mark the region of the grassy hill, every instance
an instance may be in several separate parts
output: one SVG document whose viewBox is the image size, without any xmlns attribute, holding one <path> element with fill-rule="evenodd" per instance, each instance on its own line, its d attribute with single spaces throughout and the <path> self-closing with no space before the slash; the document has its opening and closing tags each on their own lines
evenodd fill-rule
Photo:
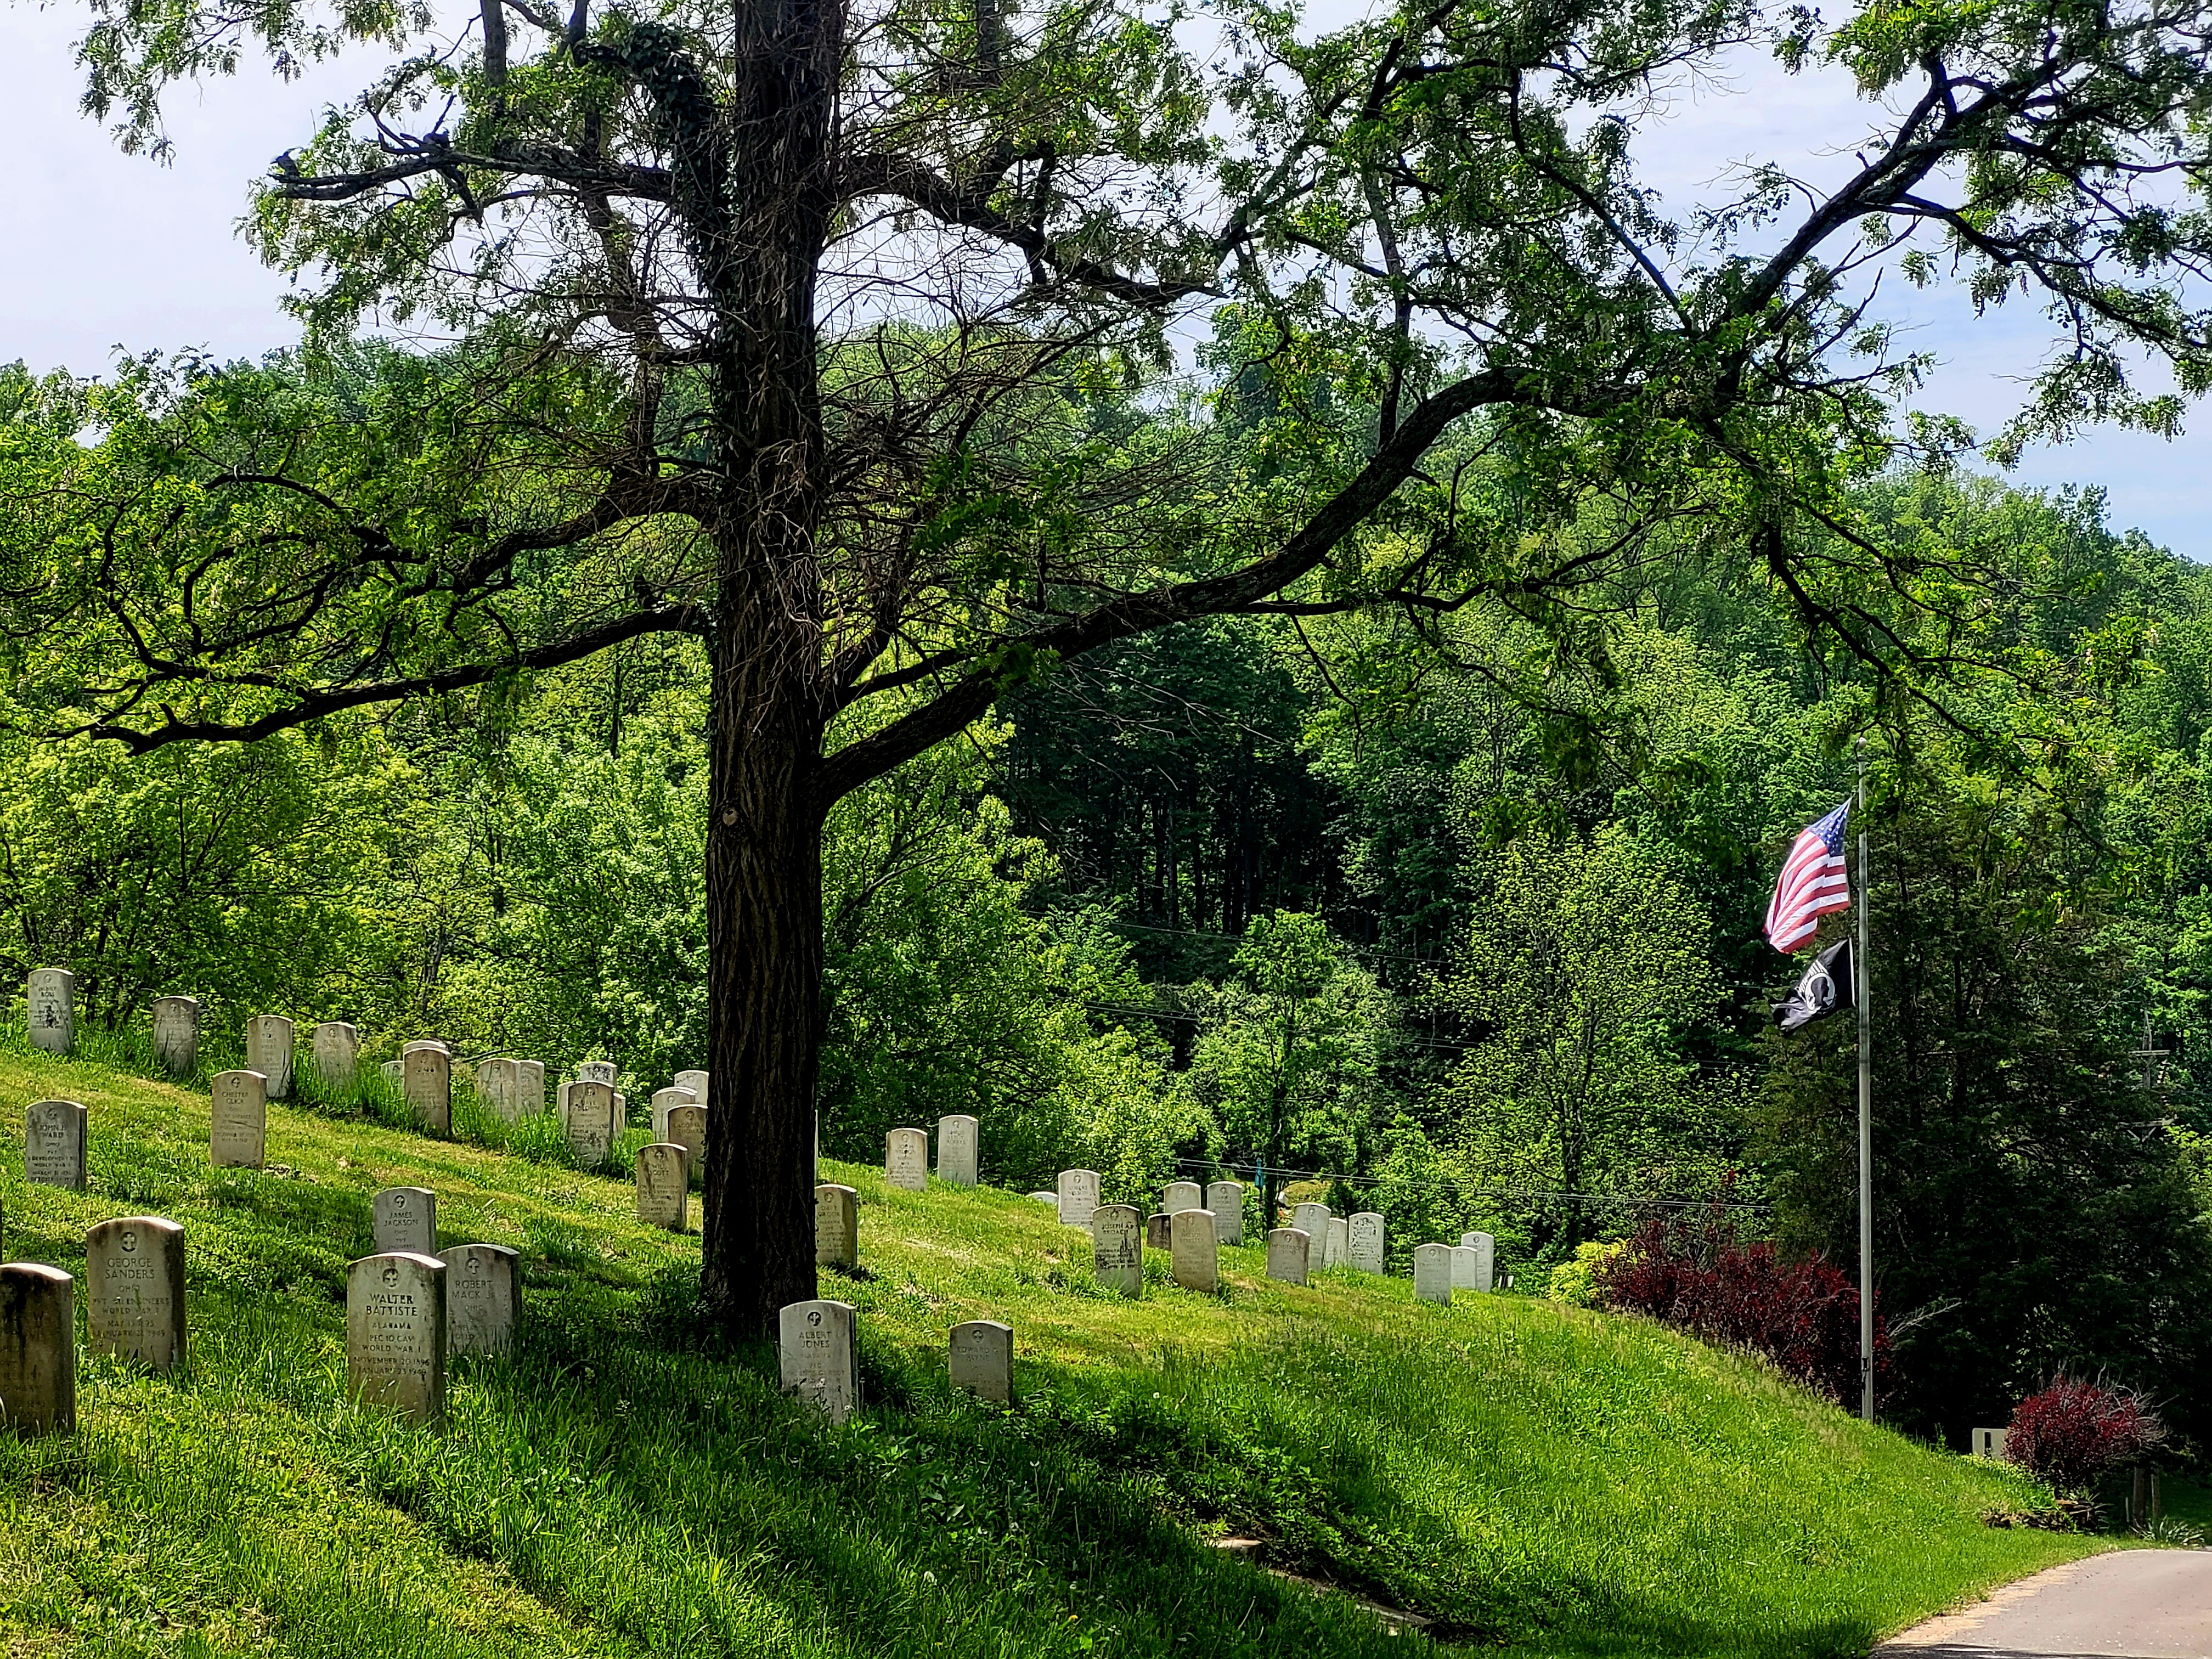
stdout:
<svg viewBox="0 0 2212 1659">
<path fill-rule="evenodd" d="M 1516 1655 L 1842 1655 L 1969 1593 L 2097 1547 L 2092 1540 L 1984 1528 L 1977 1512 L 2030 1494 L 2010 1471 L 1932 1453 L 1813 1401 L 1759 1366 L 1651 1328 L 1507 1296 L 1418 1305 L 1407 1283 L 1335 1273 L 1303 1291 L 1269 1284 L 1258 1249 L 1225 1251 L 1225 1293 L 1200 1297 L 1152 1275 L 1139 1304 L 1091 1288 L 1087 1241 L 1026 1197 L 989 1190 L 890 1191 L 870 1169 L 828 1166 L 861 1193 L 862 1277 L 823 1286 L 860 1307 L 868 1413 L 838 1430 L 776 1394 L 768 1350 L 720 1351 L 696 1320 L 698 1243 L 635 1226 L 628 1182 L 312 1110 L 271 1106 L 267 1172 L 210 1170 L 206 1096 L 92 1064 L 0 1052 L 5 1254 L 82 1272 L 84 1228 L 112 1214 L 160 1212 L 186 1225 L 193 1309 L 190 1376 L 164 1382 L 86 1357 L 75 1439 L 0 1446 L 0 1624 L 9 1655 L 632 1656 L 1362 1656 L 1421 1649 L 1356 1602 L 1264 1571 L 1260 1561 L 1427 1616 L 1436 1637 Z M 371 1193 L 402 1182 L 437 1189 L 443 1243 L 489 1239 L 525 1252 L 526 1334 L 515 1359 L 459 1364 L 442 1431 L 407 1430 L 343 1401 L 343 1270 L 369 1246 Z M 23 1183 L 20 1103 L 55 1094 L 91 1106 L 92 1191 L 81 1195 Z M 955 1397 L 944 1377 L 947 1328 L 981 1316 L 1015 1327 L 1019 1406 L 1006 1413 Z M 1262 1540 L 1257 1552 L 1212 1547 L 1221 1534 Z"/>
</svg>

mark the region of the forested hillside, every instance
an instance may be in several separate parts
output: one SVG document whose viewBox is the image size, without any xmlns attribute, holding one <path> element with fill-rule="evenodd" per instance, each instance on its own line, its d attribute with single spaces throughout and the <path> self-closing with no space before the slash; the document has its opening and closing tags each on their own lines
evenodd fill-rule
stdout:
<svg viewBox="0 0 2212 1659">
<path fill-rule="evenodd" d="M 1030 670 L 1001 710 L 835 805 L 825 839 L 822 1146 L 834 1157 L 878 1158 L 886 1128 L 966 1110 L 983 1120 L 986 1181 L 1023 1190 L 1080 1164 L 1126 1198 L 1214 1164 L 1323 1184 L 1389 1217 L 1394 1250 L 1482 1227 L 1525 1290 L 1587 1243 L 1710 1207 L 1739 1233 L 1847 1260 L 1856 1253 L 1850 1022 L 1777 1036 L 1766 1012 L 1796 973 L 1758 928 L 1782 849 L 1868 774 L 1871 797 L 1879 1283 L 1895 1358 L 1887 1413 L 1957 1443 L 2062 1365 L 2143 1385 L 2186 1435 L 2203 1432 L 2195 1376 L 2212 1350 L 2206 1141 L 2212 1121 L 2212 866 L 2203 743 L 2212 706 L 2212 577 L 2107 523 L 2094 492 L 2051 500 L 1938 469 L 1863 480 L 1814 559 L 1850 627 L 1808 634 L 1802 597 L 1710 554 L 1696 520 L 1613 525 L 1601 495 L 1563 533 L 1593 550 L 1588 580 L 1440 605 L 1298 606 L 1204 620 Z M 259 1012 L 356 1020 L 380 1059 L 412 1036 L 568 1061 L 595 1053 L 656 1080 L 707 1051 L 708 669 L 697 639 L 647 632 L 580 661 L 457 694 L 338 712 L 252 743 L 155 749 L 44 737 L 55 678 L 15 674 L 0 775 L 0 970 L 68 964 L 92 1024 L 143 1022 L 152 996 L 189 989 L 224 1028 Z M 74 451 L 87 394 L 15 376 L 4 392 L 19 478 Z M 1133 452 L 1173 416 L 1127 406 L 1101 420 Z M 1468 463 L 1510 517 L 1513 467 Z M 282 396 L 302 371 L 282 360 L 240 374 Z M 1836 641 L 1887 641 L 1878 668 Z"/>
</svg>

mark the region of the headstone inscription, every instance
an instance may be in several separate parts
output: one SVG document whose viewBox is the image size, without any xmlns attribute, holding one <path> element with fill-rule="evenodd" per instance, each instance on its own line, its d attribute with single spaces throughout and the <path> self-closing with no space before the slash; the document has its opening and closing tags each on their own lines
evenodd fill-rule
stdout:
<svg viewBox="0 0 2212 1659">
<path fill-rule="evenodd" d="M 1349 1259 L 1349 1235 L 1348 1218 L 1332 1216 L 1328 1224 L 1325 1256 L 1325 1266 L 1335 1268 L 1346 1265 Z"/>
<path fill-rule="evenodd" d="M 577 1067 L 577 1080 L 582 1082 L 602 1083 L 611 1088 L 617 1082 L 618 1068 L 615 1062 L 603 1060 L 581 1061 Z"/>
<path fill-rule="evenodd" d="M 356 1081 L 359 1065 L 359 1034 L 356 1027 L 347 1022 L 329 1021 L 316 1024 L 311 1036 L 311 1049 L 318 1076 L 324 1084 L 338 1088 L 350 1088 Z"/>
<path fill-rule="evenodd" d="M 1413 1254 L 1414 1294 L 1419 1299 L 1448 1305 L 1451 1298 L 1451 1265 L 1450 1248 L 1441 1243 L 1427 1243 L 1416 1248 Z"/>
<path fill-rule="evenodd" d="M 1330 1213 L 1326 1205 L 1316 1202 L 1304 1202 L 1294 1206 L 1291 1224 L 1294 1229 L 1306 1233 L 1312 1243 L 1309 1262 L 1310 1270 L 1316 1270 L 1325 1266 L 1328 1227 Z"/>
<path fill-rule="evenodd" d="M 1155 1212 L 1146 1216 L 1145 1241 L 1147 1249 L 1170 1250 L 1172 1237 L 1172 1217 L 1166 1212 Z"/>
<path fill-rule="evenodd" d="M 210 1164 L 215 1168 L 265 1168 L 266 1111 L 266 1079 L 257 1071 L 241 1069 L 222 1072 L 210 1080 Z"/>
<path fill-rule="evenodd" d="M 904 1127 L 890 1131 L 886 1139 L 885 1180 L 890 1186 L 918 1193 L 926 1190 L 928 1169 L 928 1136 L 925 1130 Z"/>
<path fill-rule="evenodd" d="M 940 1179 L 956 1185 L 972 1188 L 978 1183 L 980 1133 L 978 1120 L 969 1115 L 950 1115 L 938 1120 L 937 1174 Z"/>
<path fill-rule="evenodd" d="M 1210 1294 L 1218 1288 L 1218 1258 L 1214 1219 L 1211 1212 L 1198 1206 L 1175 1212 L 1171 1218 L 1170 1272 L 1176 1283 L 1186 1289 Z"/>
<path fill-rule="evenodd" d="M 157 1061 L 172 1074 L 189 1074 L 196 1066 L 201 1006 L 198 999 L 182 995 L 171 995 L 155 999 L 152 1005 L 152 1041 Z"/>
<path fill-rule="evenodd" d="M 544 1062 L 532 1060 L 517 1060 L 516 1064 L 516 1108 L 518 1117 L 541 1115 L 546 1108 Z"/>
<path fill-rule="evenodd" d="M 649 1106 L 652 1131 L 656 1142 L 668 1139 L 666 1126 L 669 1111 L 678 1106 L 695 1106 L 699 1103 L 696 1097 L 689 1090 L 673 1087 L 657 1091 L 650 1097 Z"/>
<path fill-rule="evenodd" d="M 952 1385 L 1003 1406 L 1012 1401 L 1012 1328 L 1009 1326 L 987 1320 L 975 1320 L 953 1326 L 949 1340 L 949 1374 Z"/>
<path fill-rule="evenodd" d="M 251 1018 L 246 1024 L 246 1069 L 260 1073 L 265 1080 L 265 1099 L 288 1100 L 291 1091 L 295 1036 L 293 1021 L 286 1016 L 264 1015 Z"/>
<path fill-rule="evenodd" d="M 677 1072 L 672 1079 L 673 1086 L 685 1090 L 693 1095 L 696 1103 L 703 1106 L 709 1104 L 709 1092 L 710 1073 L 706 1070 L 694 1068 Z"/>
<path fill-rule="evenodd" d="M 1091 1225 L 1093 1242 L 1094 1278 L 1100 1285 L 1127 1297 L 1141 1297 L 1143 1285 L 1141 1234 L 1142 1218 L 1133 1206 L 1105 1205 L 1093 1210 Z"/>
<path fill-rule="evenodd" d="M 681 1233 L 688 1226 L 689 1154 L 684 1147 L 671 1143 L 653 1143 L 639 1149 L 635 1164 L 635 1218 L 641 1224 Z"/>
<path fill-rule="evenodd" d="M 1972 1455 L 1979 1458 L 2004 1460 L 2009 1429 L 1982 1427 L 1972 1430 Z"/>
<path fill-rule="evenodd" d="M 27 1017 L 28 1038 L 33 1046 L 46 1052 L 67 1055 L 72 1048 L 74 1034 L 73 973 L 63 969 L 42 969 L 31 971 L 27 982 Z"/>
<path fill-rule="evenodd" d="M 703 1106 L 688 1104 L 676 1106 L 668 1112 L 661 1139 L 684 1147 L 689 1155 L 690 1177 L 694 1187 L 704 1184 L 707 1146 L 707 1109 Z"/>
<path fill-rule="evenodd" d="M 855 1336 L 856 1310 L 850 1304 L 824 1299 L 789 1304 L 780 1310 L 779 1328 L 781 1386 L 823 1411 L 833 1423 L 844 1423 L 859 1404 Z"/>
<path fill-rule="evenodd" d="M 25 1109 L 25 1172 L 27 1182 L 82 1191 L 87 1186 L 88 1109 L 82 1103 L 61 1100 L 32 1102 Z"/>
<path fill-rule="evenodd" d="M 827 1182 L 816 1187 L 816 1265 L 849 1271 L 857 1267 L 857 1191 L 851 1188 Z"/>
<path fill-rule="evenodd" d="M 565 1086 L 567 1140 L 581 1165 L 595 1169 L 606 1162 L 622 1128 L 615 1091 L 610 1083 L 581 1079 Z"/>
<path fill-rule="evenodd" d="M 478 1352 L 505 1352 L 512 1347 L 520 1302 L 519 1255 L 512 1249 L 484 1243 L 459 1245 L 437 1254 L 445 1265 L 448 1358 Z"/>
<path fill-rule="evenodd" d="M 1079 1169 L 1060 1171 L 1056 1179 L 1058 1218 L 1063 1225 L 1086 1229 L 1100 1200 L 1100 1178 L 1097 1171 Z"/>
<path fill-rule="evenodd" d="M 1464 1292 L 1474 1293 L 1478 1291 L 1481 1263 L 1480 1252 L 1472 1247 L 1462 1245 L 1451 1248 L 1451 1283 L 1455 1293 Z"/>
<path fill-rule="evenodd" d="M 1170 1182 L 1164 1189 L 1162 1210 L 1171 1215 L 1185 1209 L 1204 1207 L 1203 1188 L 1197 1183 L 1188 1182 Z"/>
<path fill-rule="evenodd" d="M 518 1121 L 522 1115 L 519 1098 L 520 1062 L 509 1057 L 494 1057 L 481 1060 L 475 1068 L 474 1088 L 477 1099 L 501 1121 L 511 1124 Z"/>
<path fill-rule="evenodd" d="M 347 1282 L 347 1356 L 349 1393 L 367 1404 L 394 1407 L 415 1422 L 434 1422 L 444 1415 L 448 1349 L 446 1263 L 435 1255 L 408 1252 L 374 1254 L 351 1263 Z"/>
<path fill-rule="evenodd" d="M 417 1187 L 395 1187 L 377 1192 L 372 1204 L 374 1254 L 408 1253 L 422 1255 L 436 1255 L 436 1196 L 431 1189 Z"/>
<path fill-rule="evenodd" d="M 402 1094 L 419 1126 L 441 1136 L 451 1133 L 452 1068 L 451 1056 L 442 1045 L 411 1044 L 403 1054 Z"/>
<path fill-rule="evenodd" d="M 138 1363 L 166 1376 L 183 1363 L 186 1349 L 184 1231 L 179 1224 L 161 1218 L 133 1217 L 107 1219 L 88 1229 L 86 1237 L 87 1337 L 92 1349 Z"/>
<path fill-rule="evenodd" d="M 1243 1226 L 1243 1188 L 1240 1182 L 1231 1181 L 1211 1183 L 1206 1189 L 1206 1206 L 1215 1216 L 1218 1240 L 1224 1245 L 1242 1245 Z"/>
<path fill-rule="evenodd" d="M 1310 1242 L 1308 1235 L 1294 1228 L 1273 1229 L 1267 1236 L 1267 1272 L 1268 1279 L 1300 1285 L 1307 1284 Z"/>
<path fill-rule="evenodd" d="M 1493 1290 L 1495 1280 L 1495 1237 L 1486 1232 L 1471 1231 L 1463 1234 L 1460 1243 L 1476 1251 L 1477 1264 L 1474 1273 L 1474 1280 L 1470 1288 L 1479 1292 L 1488 1292 Z"/>
<path fill-rule="evenodd" d="M 42 1263 L 11 1262 L 0 1266 L 0 1413 L 4 1413 L 3 1427 L 22 1439 L 74 1432 L 76 1382 L 74 1281 L 70 1274 Z"/>
<path fill-rule="evenodd" d="M 1354 1268 L 1369 1273 L 1380 1274 L 1385 1271 L 1385 1218 L 1378 1212 L 1359 1212 L 1349 1218 L 1347 1223 L 1348 1253 L 1349 1263 Z"/>
</svg>

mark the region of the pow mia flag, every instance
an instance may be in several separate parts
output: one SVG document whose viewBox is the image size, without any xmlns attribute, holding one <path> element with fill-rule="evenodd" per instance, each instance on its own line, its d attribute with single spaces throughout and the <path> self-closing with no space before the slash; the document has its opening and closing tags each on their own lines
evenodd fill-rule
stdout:
<svg viewBox="0 0 2212 1659">
<path fill-rule="evenodd" d="M 1852 943 L 1849 938 L 1814 955 L 1788 999 L 1772 1006 L 1772 1018 L 1784 1031 L 1793 1031 L 1832 1013 L 1855 1006 L 1855 976 Z"/>
</svg>

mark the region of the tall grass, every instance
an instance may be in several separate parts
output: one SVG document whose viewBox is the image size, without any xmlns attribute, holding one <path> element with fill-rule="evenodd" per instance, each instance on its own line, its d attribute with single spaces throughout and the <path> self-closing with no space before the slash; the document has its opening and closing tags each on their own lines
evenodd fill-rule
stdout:
<svg viewBox="0 0 2212 1659">
<path fill-rule="evenodd" d="M 766 1349 L 722 1346 L 700 1314 L 697 1240 L 636 1226 L 627 1181 L 401 1130 L 312 1101 L 271 1107 L 269 1171 L 208 1170 L 204 1097 L 93 1062 L 26 1056 L 0 1041 L 0 1087 L 11 1099 L 65 1092 L 93 1107 L 93 1189 L 27 1188 L 17 1156 L 0 1176 L 9 1254 L 82 1270 L 83 1228 L 104 1215 L 153 1210 L 185 1223 L 193 1310 L 190 1365 L 167 1382 L 88 1359 L 75 1440 L 0 1445 L 0 1624 L 27 1653 L 487 1655 L 1371 1655 L 1416 1649 L 1345 1595 L 1319 1595 L 1207 1545 L 1225 1532 L 1260 1540 L 1266 1563 L 1419 1613 L 1443 1635 L 1523 1655 L 1843 1655 L 1970 1590 L 2094 1547 L 2087 1540 L 1983 1527 L 1981 1508 L 2034 1501 L 2021 1478 L 1868 1430 L 1753 1365 L 1653 1327 L 1496 1297 L 1437 1310 L 1396 1282 L 1334 1271 L 1305 1290 L 1267 1282 L 1257 1249 L 1226 1250 L 1222 1296 L 1183 1293 L 1148 1263 L 1144 1301 L 1102 1296 L 1090 1280 L 1086 1239 L 1021 1195 L 938 1188 L 910 1195 L 850 1165 L 824 1170 L 861 1191 L 864 1275 L 824 1281 L 860 1308 L 866 1412 L 838 1429 L 779 1395 Z M 343 1398 L 344 1266 L 368 1247 L 370 1194 L 400 1182 L 438 1190 L 443 1243 L 488 1238 L 524 1252 L 525 1331 L 515 1358 L 460 1364 L 445 1426 L 416 1431 Z M 1002 1317 L 1017 1329 L 1017 1404 L 1000 1410 L 955 1394 L 944 1371 L 946 1330 L 973 1316 Z"/>
</svg>

